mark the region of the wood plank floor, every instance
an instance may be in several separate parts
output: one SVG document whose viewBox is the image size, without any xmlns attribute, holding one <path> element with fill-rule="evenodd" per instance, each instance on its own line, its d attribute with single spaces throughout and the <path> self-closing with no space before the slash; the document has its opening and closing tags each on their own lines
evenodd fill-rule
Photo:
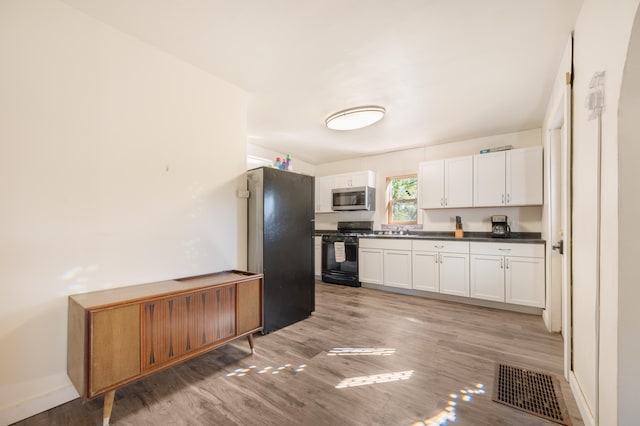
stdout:
<svg viewBox="0 0 640 426">
<path fill-rule="evenodd" d="M 371 289 L 346 287 L 318 282 L 316 288 L 316 312 L 308 319 L 264 336 L 255 336 L 256 354 L 252 356 L 244 339 L 118 390 L 112 416 L 112 425 L 409 425 L 448 413 L 445 408 L 454 407 L 457 425 L 544 425 L 553 424 L 537 417 L 491 401 L 496 362 L 505 362 L 557 375 L 574 425 L 582 425 L 576 404 L 562 375 L 562 340 L 560 335 L 547 333 L 541 317 L 390 293 Z M 75 400 L 20 422 L 19 426 L 60 425 L 101 425 L 102 397 L 84 404 Z M 366 348 L 387 349 L 388 355 L 329 355 L 333 348 Z M 379 382 L 365 384 L 367 380 L 351 381 L 355 386 L 338 387 L 344 380 L 366 377 Z M 485 390 L 486 394 L 469 394 L 470 401 L 462 400 L 466 389 Z"/>
</svg>

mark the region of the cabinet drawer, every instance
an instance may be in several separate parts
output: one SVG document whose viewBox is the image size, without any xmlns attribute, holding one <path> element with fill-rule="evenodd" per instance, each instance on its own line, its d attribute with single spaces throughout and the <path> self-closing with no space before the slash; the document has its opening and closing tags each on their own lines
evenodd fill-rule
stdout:
<svg viewBox="0 0 640 426">
<path fill-rule="evenodd" d="M 485 243 L 475 242 L 470 242 L 470 250 L 471 254 L 497 255 L 502 256 L 534 257 L 544 258 L 544 244 L 507 243 L 489 242 Z"/>
<path fill-rule="evenodd" d="M 464 241 L 453 241 L 431 240 L 413 240 L 412 246 L 413 250 L 437 252 L 443 252 L 456 253 L 469 254 L 469 242 Z"/>
<path fill-rule="evenodd" d="M 393 250 L 411 250 L 412 247 L 410 239 L 394 239 L 390 238 L 386 239 L 380 238 L 359 238 L 359 248 L 375 248 Z"/>
</svg>

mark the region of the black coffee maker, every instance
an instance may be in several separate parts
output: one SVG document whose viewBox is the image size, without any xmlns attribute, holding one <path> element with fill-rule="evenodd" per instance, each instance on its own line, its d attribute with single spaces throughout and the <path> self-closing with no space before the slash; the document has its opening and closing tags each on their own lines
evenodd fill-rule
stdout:
<svg viewBox="0 0 640 426">
<path fill-rule="evenodd" d="M 492 237 L 497 238 L 506 238 L 510 237 L 511 230 L 508 224 L 506 215 L 494 215 L 491 217 L 492 225 Z"/>
</svg>

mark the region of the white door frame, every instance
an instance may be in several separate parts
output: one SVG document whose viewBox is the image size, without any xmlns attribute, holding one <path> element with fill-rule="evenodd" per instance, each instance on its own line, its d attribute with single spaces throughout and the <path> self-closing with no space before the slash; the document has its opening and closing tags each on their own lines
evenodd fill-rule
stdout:
<svg viewBox="0 0 640 426">
<path fill-rule="evenodd" d="M 562 313 L 562 332 L 564 340 L 564 376 L 569 381 L 569 374 L 572 370 L 572 332 L 571 328 L 572 320 L 571 283 L 572 276 L 571 263 L 572 232 L 571 227 L 571 198 L 571 172 L 572 158 L 571 137 L 572 133 L 571 126 L 571 90 L 570 73 L 566 74 L 566 84 L 563 89 L 564 93 L 559 98 L 555 106 L 554 113 L 548 129 L 550 143 L 555 143 L 553 134 L 555 130 L 561 129 L 561 163 L 562 209 L 561 227 L 563 231 L 564 254 L 562 260 L 562 301 L 561 305 Z M 551 241 L 547 241 L 549 246 L 557 243 L 558 235 L 550 235 Z M 551 300 L 551 309 L 558 309 L 559 301 Z M 551 214 L 549 214 L 549 229 L 552 230 L 551 221 Z"/>
</svg>

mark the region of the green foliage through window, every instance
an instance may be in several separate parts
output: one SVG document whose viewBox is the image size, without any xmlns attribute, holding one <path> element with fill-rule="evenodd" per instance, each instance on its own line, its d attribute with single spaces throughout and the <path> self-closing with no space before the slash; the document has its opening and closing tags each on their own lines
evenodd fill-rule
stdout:
<svg viewBox="0 0 640 426">
<path fill-rule="evenodd" d="M 388 178 L 389 188 L 389 209 L 388 220 L 389 224 L 408 224 L 417 222 L 417 175 L 404 176 Z"/>
</svg>

